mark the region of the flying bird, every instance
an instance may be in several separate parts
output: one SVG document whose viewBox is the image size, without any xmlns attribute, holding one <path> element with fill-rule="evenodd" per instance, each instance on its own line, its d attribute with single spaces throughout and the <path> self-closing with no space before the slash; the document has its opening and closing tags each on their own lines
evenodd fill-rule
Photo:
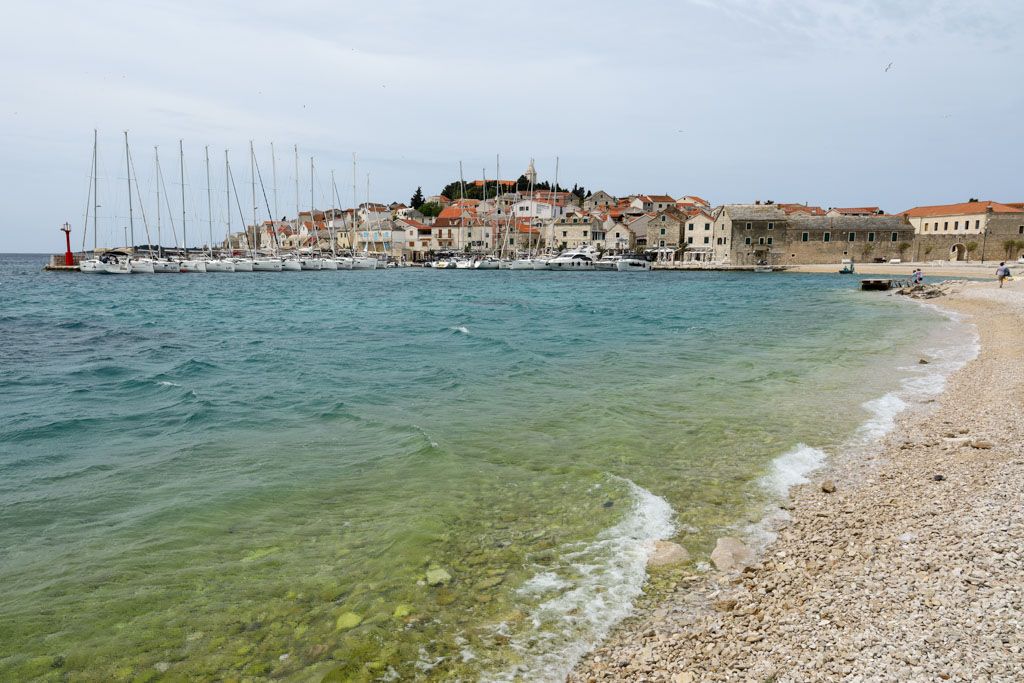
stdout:
<svg viewBox="0 0 1024 683">
<path fill-rule="evenodd" d="M 892 62 L 891 62 L 885 67 L 884 71 L 888 73 L 893 66 L 895 64 Z"/>
</svg>

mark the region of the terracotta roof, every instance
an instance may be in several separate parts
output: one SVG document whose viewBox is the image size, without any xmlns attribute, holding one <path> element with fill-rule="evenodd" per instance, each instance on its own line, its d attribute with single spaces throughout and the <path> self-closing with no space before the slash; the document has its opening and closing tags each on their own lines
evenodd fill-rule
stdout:
<svg viewBox="0 0 1024 683">
<path fill-rule="evenodd" d="M 993 213 L 1021 213 L 1024 209 L 993 201 L 978 201 L 946 205 L 925 206 L 915 207 L 905 211 L 901 214 L 910 217 L 925 217 L 983 214 L 991 207 Z"/>
<path fill-rule="evenodd" d="M 658 202 L 663 203 L 667 202 L 670 203 L 674 203 L 675 201 L 671 196 L 665 195 L 647 195 L 646 198 L 653 202 Z"/>
<path fill-rule="evenodd" d="M 781 203 L 773 205 L 778 207 L 787 214 L 798 213 L 805 213 L 810 215 L 819 216 L 825 215 L 825 210 L 818 206 L 812 206 L 796 203 Z"/>
<path fill-rule="evenodd" d="M 709 205 L 708 201 L 698 196 L 694 195 L 688 195 L 679 200 L 686 199 L 691 199 L 701 203 L 705 205 Z"/>
<path fill-rule="evenodd" d="M 880 208 L 876 206 L 871 206 L 867 207 L 849 207 L 847 208 L 833 207 L 829 210 L 844 214 L 877 214 L 881 212 Z"/>
</svg>

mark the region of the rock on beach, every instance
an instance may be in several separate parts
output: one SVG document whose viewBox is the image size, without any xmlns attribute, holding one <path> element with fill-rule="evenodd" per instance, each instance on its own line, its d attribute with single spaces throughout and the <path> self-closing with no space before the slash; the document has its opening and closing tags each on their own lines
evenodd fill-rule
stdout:
<svg viewBox="0 0 1024 683">
<path fill-rule="evenodd" d="M 753 555 L 749 548 L 739 539 L 732 537 L 723 537 L 718 540 L 710 557 L 716 568 L 720 571 L 726 572 L 741 569 L 753 560 Z"/>
</svg>

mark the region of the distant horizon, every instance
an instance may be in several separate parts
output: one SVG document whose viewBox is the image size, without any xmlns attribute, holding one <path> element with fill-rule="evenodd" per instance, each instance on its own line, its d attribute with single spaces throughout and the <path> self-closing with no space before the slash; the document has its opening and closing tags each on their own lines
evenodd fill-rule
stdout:
<svg viewBox="0 0 1024 683">
<path fill-rule="evenodd" d="M 248 179 L 248 144 L 253 138 L 262 165 L 269 159 L 269 140 L 277 142 L 279 208 L 295 205 L 293 143 L 300 140 L 299 207 L 309 204 L 308 157 L 315 156 L 320 196 L 334 168 L 342 202 L 352 197 L 351 153 L 359 155 L 358 194 L 364 196 L 369 172 L 372 201 L 407 201 L 418 185 L 431 195 L 463 169 L 466 181 L 495 173 L 495 155 L 501 154 L 502 178 L 517 177 L 534 157 L 540 179 L 553 180 L 556 155 L 560 158 L 559 182 L 622 196 L 631 193 L 698 194 L 716 205 L 764 199 L 829 206 L 877 205 L 894 214 L 915 206 L 981 199 L 1024 201 L 1017 162 L 1024 154 L 1019 121 L 1024 105 L 1024 68 L 1024 5 L 1006 0 L 981 0 L 966 8 L 946 3 L 819 0 L 685 0 L 678 4 L 593 2 L 583 10 L 527 0 L 508 15 L 484 15 L 474 3 L 455 1 L 427 6 L 407 0 L 387 0 L 359 9 L 310 0 L 297 9 L 266 2 L 211 1 L 198 8 L 110 1 L 87 6 L 17 5 L 0 30 L 0 54 L 17 67 L 0 73 L 0 138 L 6 161 L 0 169 L 0 200 L 7 211 L 0 227 L 0 249 L 31 252 L 63 247 L 57 228 L 66 221 L 79 233 L 89 180 L 93 128 L 100 129 L 100 204 L 119 217 L 125 204 L 123 131 L 127 128 L 147 214 L 153 211 L 153 146 L 158 144 L 168 192 L 176 193 L 178 139 L 185 139 L 188 218 L 206 229 L 203 145 L 210 144 L 214 203 L 223 203 L 223 149 L 230 148 L 236 185 Z M 108 219 L 107 232 L 119 231 L 119 219 Z M 188 44 L 187 50 L 153 48 Z"/>
</svg>

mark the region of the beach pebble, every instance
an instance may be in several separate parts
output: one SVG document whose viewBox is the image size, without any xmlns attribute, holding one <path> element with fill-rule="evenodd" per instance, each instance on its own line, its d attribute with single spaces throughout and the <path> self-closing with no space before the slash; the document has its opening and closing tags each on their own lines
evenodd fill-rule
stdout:
<svg viewBox="0 0 1024 683">
<path fill-rule="evenodd" d="M 429 586 L 440 586 L 450 582 L 452 578 L 449 572 L 440 567 L 431 567 L 426 573 L 426 581 Z"/>
<path fill-rule="evenodd" d="M 827 479 L 822 482 L 821 486 L 821 490 L 826 493 L 834 493 L 836 490 L 836 486 L 833 480 Z"/>
<path fill-rule="evenodd" d="M 943 481 L 947 478 L 944 475 L 940 474 L 936 474 L 932 477 L 934 481 Z"/>
<path fill-rule="evenodd" d="M 986 440 L 973 440 L 968 443 L 972 448 L 985 450 L 993 448 L 993 444 Z"/>
<path fill-rule="evenodd" d="M 723 537 L 718 539 L 715 547 L 710 557 L 716 568 L 720 571 L 729 571 L 742 568 L 751 562 L 753 558 L 752 553 L 743 542 L 736 538 L 730 537 Z"/>
<path fill-rule="evenodd" d="M 685 563 L 690 559 L 689 553 L 680 545 L 676 543 L 668 541 L 657 541 L 652 552 L 649 557 L 647 563 L 647 567 L 661 567 Z"/>
</svg>

